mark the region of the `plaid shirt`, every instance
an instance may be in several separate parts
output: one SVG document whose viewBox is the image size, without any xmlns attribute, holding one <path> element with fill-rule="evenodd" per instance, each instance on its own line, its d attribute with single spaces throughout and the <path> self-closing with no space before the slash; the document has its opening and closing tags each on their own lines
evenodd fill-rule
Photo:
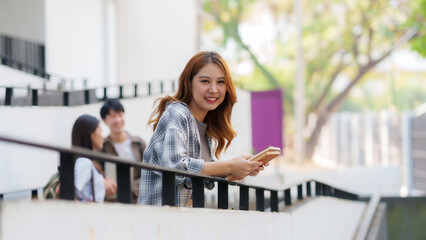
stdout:
<svg viewBox="0 0 426 240">
<path fill-rule="evenodd" d="M 152 137 L 144 153 L 143 162 L 197 173 L 201 172 L 204 165 L 204 161 L 201 157 L 200 139 L 196 121 L 186 104 L 181 102 L 173 102 L 167 106 L 159 121 Z M 146 205 L 162 205 L 162 173 L 153 171 L 142 169 L 139 190 L 139 196 L 138 203 Z M 186 206 L 192 195 L 192 181 L 190 177 L 176 175 L 176 206 Z M 206 181 L 205 187 L 212 190 L 214 186 L 213 182 Z M 215 156 L 211 154 L 211 138 L 208 136 L 208 143 L 210 151 L 210 156 Z"/>
</svg>

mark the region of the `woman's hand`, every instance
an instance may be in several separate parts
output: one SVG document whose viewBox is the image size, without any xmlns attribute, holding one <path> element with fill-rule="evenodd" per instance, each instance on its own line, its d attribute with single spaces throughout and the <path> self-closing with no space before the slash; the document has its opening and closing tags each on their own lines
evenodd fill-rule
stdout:
<svg viewBox="0 0 426 240">
<path fill-rule="evenodd" d="M 264 170 L 264 166 L 265 167 L 269 165 L 269 163 L 265 163 L 267 164 L 264 164 L 260 166 L 249 174 L 250 176 L 254 176 L 258 175 L 259 172 Z"/>
<path fill-rule="evenodd" d="M 117 184 L 111 179 L 107 177 L 104 178 L 105 192 L 106 196 L 116 195 L 115 194 L 117 193 Z"/>
<path fill-rule="evenodd" d="M 263 169 L 263 164 L 262 162 L 252 161 L 247 161 L 252 157 L 249 155 L 243 155 L 238 157 L 231 160 L 230 159 L 231 167 L 230 171 L 231 169 L 230 175 L 232 175 L 232 179 L 228 179 L 231 181 L 236 180 L 240 180 L 244 178 L 250 174 L 256 171 L 258 172 Z"/>
</svg>

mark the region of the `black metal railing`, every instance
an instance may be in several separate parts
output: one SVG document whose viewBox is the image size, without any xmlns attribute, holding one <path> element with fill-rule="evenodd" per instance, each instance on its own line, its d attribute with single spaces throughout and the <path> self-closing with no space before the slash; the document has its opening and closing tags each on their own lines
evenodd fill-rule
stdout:
<svg viewBox="0 0 426 240">
<path fill-rule="evenodd" d="M 175 92 L 175 81 L 171 80 L 170 82 L 163 81 L 157 82 L 157 91 L 153 91 L 154 82 L 143 82 L 123 84 L 106 85 L 101 87 L 93 88 L 86 88 L 79 90 L 60 90 L 48 89 L 44 86 L 43 88 L 21 87 L 0 86 L 0 99 L 0 105 L 13 106 L 15 105 L 20 106 L 40 106 L 40 99 L 44 96 L 49 95 L 54 95 L 57 97 L 46 103 L 46 100 L 41 106 L 73 106 L 96 103 L 97 102 L 112 98 L 126 99 L 150 96 L 157 94 L 161 94 L 165 93 L 165 86 L 167 82 L 171 86 L 168 91 Z M 14 92 L 24 90 L 28 93 L 15 96 Z M 116 92 L 116 94 L 108 94 L 108 90 L 112 90 Z M 126 95 L 124 89 L 129 90 Z M 96 94 L 101 90 L 103 94 Z M 1 92 L 4 88 L 4 96 Z M 19 102 L 19 105 L 14 103 Z"/>
<path fill-rule="evenodd" d="M 135 162 L 129 159 L 122 158 L 95 152 L 81 148 L 66 148 L 42 144 L 0 136 L 0 141 L 12 143 L 54 151 L 60 152 L 60 199 L 74 200 L 74 160 L 77 156 L 86 157 L 90 159 L 95 160 L 114 163 L 117 167 L 117 201 L 123 203 L 131 203 L 132 194 L 130 188 L 130 167 L 141 168 L 156 171 L 162 173 L 162 205 L 175 206 L 175 179 L 176 175 L 186 176 L 192 178 L 193 186 L 193 207 L 202 209 L 205 205 L 204 188 L 204 181 L 208 180 L 213 181 L 218 183 L 218 192 L 217 207 L 220 209 L 228 209 L 228 190 L 229 186 L 238 186 L 240 191 L 239 206 L 239 210 L 249 210 L 249 189 L 254 189 L 256 192 L 256 211 L 265 211 L 265 192 L 270 192 L 270 210 L 274 212 L 279 212 L 279 203 L 278 192 L 284 192 L 284 206 L 292 206 L 291 188 L 281 189 L 275 189 L 249 185 L 231 181 L 228 181 L 224 178 L 208 176 L 144 163 Z M 315 188 L 315 196 L 330 196 L 343 199 L 358 200 L 357 195 L 315 180 L 309 180 L 304 182 L 297 184 L 297 200 L 301 201 L 307 198 L 313 197 L 312 185 L 314 184 Z"/>
<path fill-rule="evenodd" d="M 45 47 L 43 44 L 32 41 L 19 38 L 2 34 L 0 34 L 0 54 L 1 64 L 20 70 L 45 78 L 46 78 L 45 65 L 46 61 L 45 56 Z"/>
</svg>

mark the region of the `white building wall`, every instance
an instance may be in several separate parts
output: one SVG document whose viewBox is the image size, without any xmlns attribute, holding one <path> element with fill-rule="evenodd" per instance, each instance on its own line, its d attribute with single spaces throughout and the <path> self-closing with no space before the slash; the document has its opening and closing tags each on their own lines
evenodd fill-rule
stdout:
<svg viewBox="0 0 426 240">
<path fill-rule="evenodd" d="M 197 0 L 182 0 L 178 1 L 162 0 L 155 1 L 145 0 L 116 0 L 117 15 L 117 35 L 118 81 L 122 83 L 130 83 L 144 81 L 152 81 L 176 79 L 178 78 L 186 63 L 197 51 L 198 28 L 197 17 Z"/>
<path fill-rule="evenodd" d="M 49 73 L 56 74 L 64 77 L 79 80 L 75 84 L 81 83 L 81 79 L 86 78 L 89 80 L 89 86 L 98 86 L 104 84 L 106 76 L 106 34 L 105 5 L 103 0 L 76 0 L 72 1 L 66 0 L 45 0 L 45 10 L 46 34 L 45 38 L 46 52 L 46 68 Z"/>
<path fill-rule="evenodd" d="M 44 43 L 45 37 L 44 0 L 0 0 L 0 33 L 16 37 L 34 41 L 38 43 Z"/>
</svg>

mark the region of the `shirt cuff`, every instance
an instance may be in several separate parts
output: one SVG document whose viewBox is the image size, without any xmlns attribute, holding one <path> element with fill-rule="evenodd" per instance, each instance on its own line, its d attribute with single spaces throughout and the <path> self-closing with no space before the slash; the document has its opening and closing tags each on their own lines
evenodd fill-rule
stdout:
<svg viewBox="0 0 426 240">
<path fill-rule="evenodd" d="M 195 173 L 200 174 L 204 166 L 204 160 L 202 159 L 186 158 L 188 159 L 183 160 L 183 162 L 185 166 L 187 171 Z M 191 189 L 192 187 L 192 178 L 190 177 L 185 177 L 184 183 L 184 187 L 188 189 Z"/>
</svg>

